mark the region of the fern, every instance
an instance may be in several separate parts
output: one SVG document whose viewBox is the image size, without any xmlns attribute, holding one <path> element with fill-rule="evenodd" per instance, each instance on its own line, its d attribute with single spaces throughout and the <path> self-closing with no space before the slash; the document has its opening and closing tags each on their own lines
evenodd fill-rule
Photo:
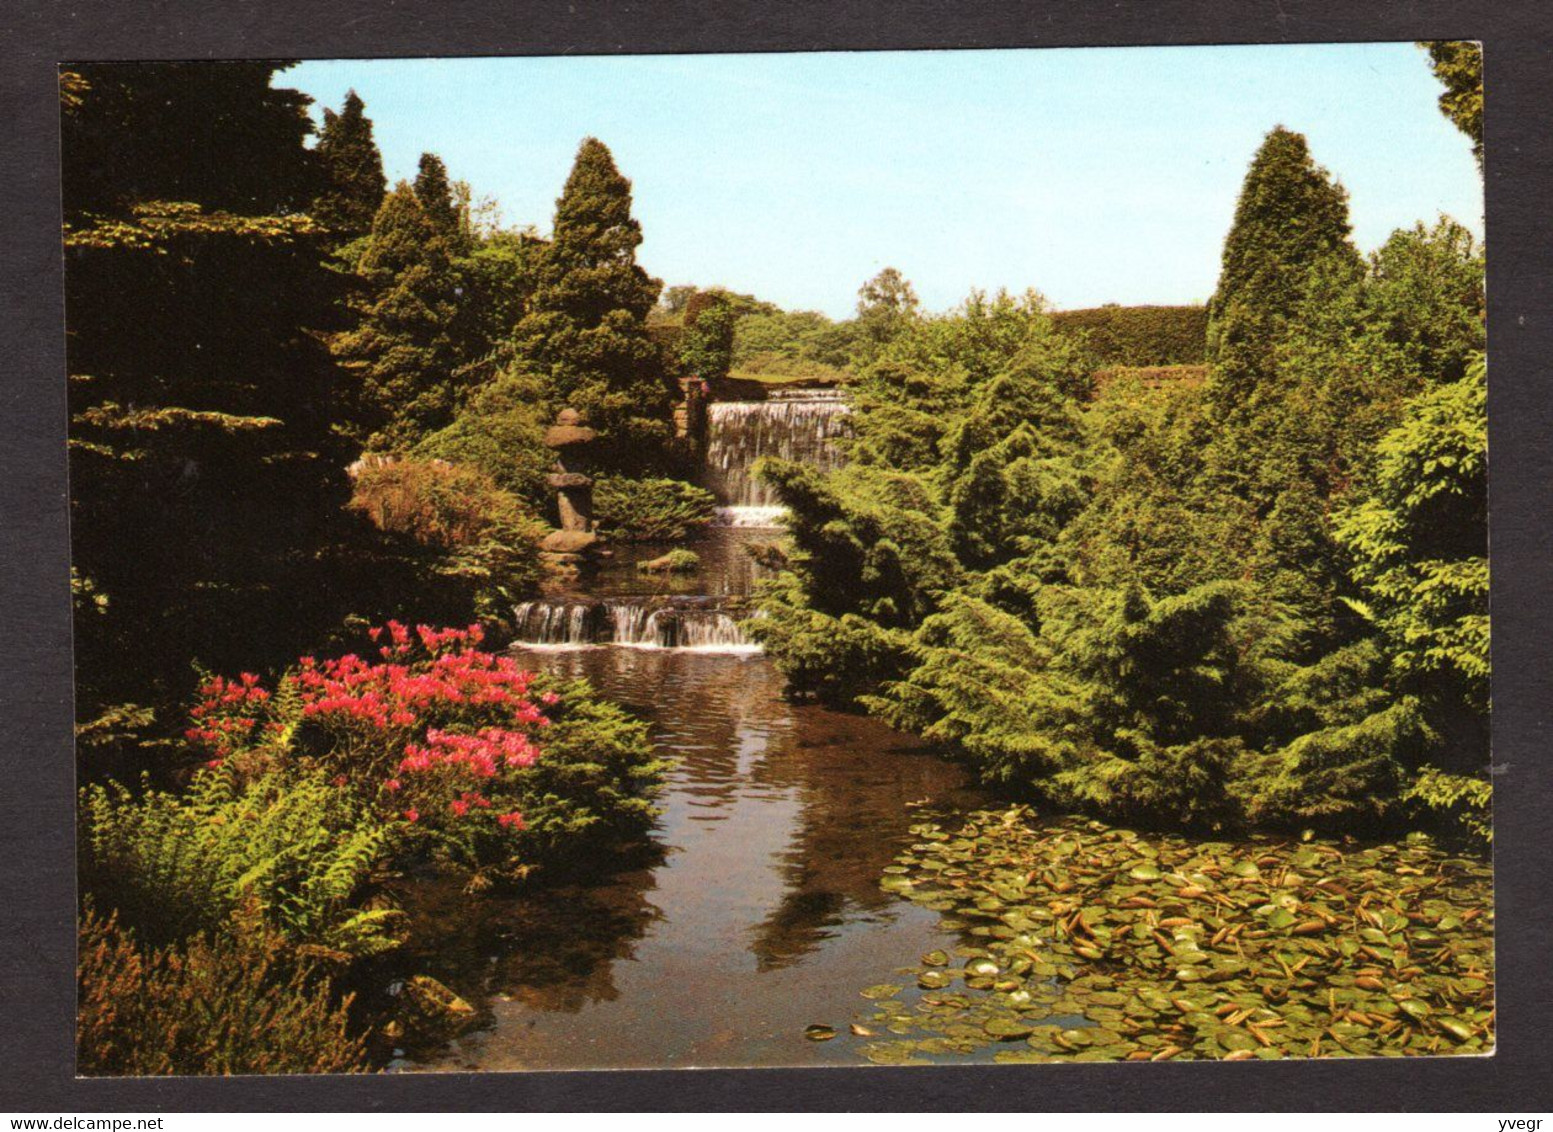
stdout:
<svg viewBox="0 0 1553 1132">
<path fill-rule="evenodd" d="M 146 789 L 139 798 L 120 783 L 92 786 L 83 791 L 84 869 L 88 885 L 146 936 L 168 941 L 217 927 L 245 902 L 254 902 L 266 925 L 292 942 L 355 955 L 373 954 L 397 946 L 391 929 L 399 914 L 389 908 L 360 913 L 358 896 L 388 848 L 389 829 L 368 817 L 360 806 L 318 772 L 289 777 L 273 771 L 242 784 L 228 771 L 212 768 L 197 775 L 188 792 L 182 796 Z"/>
</svg>

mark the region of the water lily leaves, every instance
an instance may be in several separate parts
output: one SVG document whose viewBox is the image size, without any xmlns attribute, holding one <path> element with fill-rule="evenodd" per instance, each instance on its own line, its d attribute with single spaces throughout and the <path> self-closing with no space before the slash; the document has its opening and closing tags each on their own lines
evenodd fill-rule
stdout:
<svg viewBox="0 0 1553 1132">
<path fill-rule="evenodd" d="M 828 1041 L 836 1037 L 837 1032 L 834 1027 L 822 1024 L 811 1024 L 805 1028 L 804 1035 L 808 1040 L 819 1042 Z"/>
<path fill-rule="evenodd" d="M 993 1016 L 982 1025 L 985 1032 L 1000 1041 L 1012 1041 L 1026 1039 L 1034 1030 L 1034 1024 L 1013 1016 Z"/>
<path fill-rule="evenodd" d="M 1039 823 L 1022 806 L 974 816 L 956 831 L 925 823 L 912 830 L 919 840 L 883 876 L 902 898 L 944 913 L 939 927 L 960 933 L 961 944 L 929 950 L 908 973 L 922 990 L 919 1002 L 893 1001 L 901 988 L 890 986 L 874 1022 L 904 1036 L 926 1035 L 910 1049 L 882 1056 L 1016 1060 L 1258 1058 L 1475 1052 L 1492 1047 L 1493 977 L 1491 870 L 1481 862 L 1442 856 L 1426 838 L 1398 844 L 1342 848 L 1312 839 L 1235 844 L 1138 833 L 1070 819 Z M 1029 1051 L 1006 1048 L 1023 1035 Z"/>
<path fill-rule="evenodd" d="M 927 1060 L 916 1056 L 910 1043 L 890 1042 L 876 1042 L 864 1046 L 862 1052 L 867 1059 L 875 1064 L 888 1065 L 913 1065 L 932 1064 Z"/>
<path fill-rule="evenodd" d="M 902 991 L 902 986 L 891 984 L 878 984 L 864 989 L 860 992 L 863 997 L 876 1000 L 893 998 Z"/>
</svg>

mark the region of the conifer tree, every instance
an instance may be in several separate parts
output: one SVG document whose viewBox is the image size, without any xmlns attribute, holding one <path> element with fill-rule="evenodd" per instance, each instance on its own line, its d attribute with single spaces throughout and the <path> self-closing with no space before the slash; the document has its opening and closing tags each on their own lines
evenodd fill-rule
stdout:
<svg viewBox="0 0 1553 1132">
<path fill-rule="evenodd" d="M 336 549 L 351 546 L 357 527 L 342 509 L 350 493 L 344 466 L 350 455 L 337 435 L 339 370 L 320 341 L 336 323 L 342 278 L 325 266 L 324 232 L 303 210 L 314 195 L 306 96 L 272 81 L 283 64 L 81 64 L 73 104 L 62 121 L 73 561 L 85 600 L 77 623 L 78 705 L 84 720 L 108 704 L 132 701 L 151 708 L 181 701 L 193 679 L 191 657 L 218 670 L 292 657 L 343 615 Z"/>
<path fill-rule="evenodd" d="M 1483 153 L 1482 122 L 1483 105 L 1482 46 L 1473 41 L 1437 41 L 1423 44 L 1429 55 L 1434 75 L 1446 88 L 1439 98 L 1440 111 L 1472 140 L 1474 155 L 1481 169 Z"/>
<path fill-rule="evenodd" d="M 584 140 L 557 205 L 552 238 L 536 266 L 536 287 L 513 336 L 517 356 L 544 375 L 550 398 L 583 411 L 602 432 L 602 458 L 617 469 L 640 468 L 660 461 L 668 445 L 671 395 L 663 375 L 659 352 L 647 330 L 646 317 L 662 286 L 635 262 L 635 250 L 642 240 L 640 226 L 631 214 L 631 187 L 603 143 L 591 137 Z"/>
<path fill-rule="evenodd" d="M 337 340 L 336 353 L 356 375 L 362 426 L 357 437 L 372 451 L 403 451 L 450 421 L 454 405 L 453 371 L 458 361 L 450 328 L 457 311 L 453 301 L 456 282 L 447 244 L 408 183 L 400 182 L 382 203 L 359 260 L 356 272 L 367 284 L 371 297 L 362 310 L 360 325 Z"/>
<path fill-rule="evenodd" d="M 364 104 L 355 91 L 350 90 L 339 114 L 326 108 L 316 153 L 324 168 L 327 186 L 314 205 L 314 215 L 322 223 L 349 239 L 369 232 L 385 194 L 386 183 L 381 156 L 373 138 L 372 121 L 364 115 Z"/>
<path fill-rule="evenodd" d="M 437 229 L 454 255 L 466 255 L 470 244 L 465 220 L 454 197 L 452 186 L 444 162 L 435 153 L 423 153 L 419 161 L 417 175 L 413 183 L 414 193 L 427 217 Z"/>
<path fill-rule="evenodd" d="M 1361 259 L 1350 241 L 1346 191 L 1312 160 L 1305 137 L 1279 126 L 1269 133 L 1251 163 L 1224 246 L 1218 288 L 1209 305 L 1208 358 L 1214 369 L 1211 395 L 1221 413 L 1247 401 L 1271 369 L 1272 349 L 1301 300 L 1312 271 L 1358 271 Z"/>
</svg>

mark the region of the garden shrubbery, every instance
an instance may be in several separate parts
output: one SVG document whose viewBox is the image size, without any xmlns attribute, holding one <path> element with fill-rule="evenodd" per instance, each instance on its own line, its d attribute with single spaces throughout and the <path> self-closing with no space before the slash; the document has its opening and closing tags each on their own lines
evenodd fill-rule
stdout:
<svg viewBox="0 0 1553 1132">
<path fill-rule="evenodd" d="M 799 693 L 862 706 L 893 724 L 960 750 L 989 780 L 1055 805 L 1125 821 L 1220 831 L 1255 826 L 1375 832 L 1423 822 L 1481 841 L 1487 833 L 1488 592 L 1482 250 L 1452 221 L 1397 232 L 1365 262 L 1349 245 L 1342 193 L 1310 159 L 1302 138 L 1278 129 L 1258 156 L 1227 249 L 1206 380 L 1166 380 L 1160 370 L 1121 370 L 1095 390 L 1085 353 L 1036 300 L 974 295 L 959 311 L 898 321 L 854 379 L 850 466 L 832 474 L 775 462 L 762 470 L 790 511 L 791 548 L 750 627 Z M 1283 194 L 1311 215 L 1300 225 L 1257 211 Z M 1125 358 L 1136 366 L 1190 359 L 1162 355 Z"/>
<path fill-rule="evenodd" d="M 346 1032 L 345 1002 L 335 1004 L 322 964 L 338 969 L 398 946 L 402 917 L 380 884 L 389 872 L 422 865 L 456 869 L 486 882 L 528 878 L 535 869 L 574 859 L 587 847 L 645 831 L 654 817 L 651 799 L 663 769 L 652 753 L 644 725 L 592 696 L 584 683 L 541 680 L 509 658 L 481 650 L 481 629 L 440 629 L 391 623 L 369 634 L 372 656 L 304 657 L 269 688 L 254 674 L 206 680 L 184 736 L 196 765 L 183 792 L 94 784 L 81 791 L 83 887 L 90 901 L 82 920 L 82 1063 L 129 1072 L 143 1065 L 122 1046 L 135 1026 L 176 1029 L 203 994 L 216 1020 L 182 1046 L 170 1039 L 152 1071 L 255 1072 L 287 1067 L 328 1072 L 360 1063 L 359 1033 L 330 1053 L 311 1038 Z"/>
<path fill-rule="evenodd" d="M 420 549 L 418 567 L 428 576 L 427 588 L 440 596 L 440 609 L 447 613 L 499 618 L 533 586 L 538 576 L 537 541 L 543 528 L 515 495 L 497 485 L 491 476 L 475 467 L 432 460 L 367 457 L 355 473 L 351 508 L 368 517 L 376 527 Z"/>
<path fill-rule="evenodd" d="M 715 514 L 715 498 L 709 491 L 684 481 L 658 478 L 639 479 L 605 476 L 595 480 L 593 498 L 595 520 L 600 534 L 607 539 L 619 542 L 666 542 L 683 540 L 710 524 Z"/>
<path fill-rule="evenodd" d="M 1154 367 L 1199 364 L 1204 360 L 1207 312 L 1204 306 L 1124 306 L 1109 304 L 1100 307 L 1056 312 L 1051 316 L 1054 327 L 1062 333 L 1080 337 L 1098 366 Z"/>
</svg>

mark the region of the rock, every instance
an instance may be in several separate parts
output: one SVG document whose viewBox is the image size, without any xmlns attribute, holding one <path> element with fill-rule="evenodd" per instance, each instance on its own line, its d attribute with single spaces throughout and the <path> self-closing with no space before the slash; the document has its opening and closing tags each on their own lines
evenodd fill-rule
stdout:
<svg viewBox="0 0 1553 1132">
<path fill-rule="evenodd" d="M 593 481 L 591 476 L 577 472 L 553 472 L 546 477 L 548 486 L 558 489 L 578 488 L 590 486 Z"/>
<path fill-rule="evenodd" d="M 659 557 L 637 563 L 637 571 L 647 573 L 688 573 L 698 569 L 700 561 L 699 556 L 694 552 L 679 547 Z"/>
<path fill-rule="evenodd" d="M 596 439 L 597 433 L 593 429 L 582 426 L 556 424 L 546 431 L 543 442 L 548 448 L 557 449 L 591 443 Z"/>
<path fill-rule="evenodd" d="M 405 983 L 403 996 L 406 1021 L 410 1027 L 422 1033 L 441 1036 L 456 1033 L 475 1023 L 478 1016 L 474 1007 L 443 983 L 429 976 L 417 974 Z"/>
<path fill-rule="evenodd" d="M 581 554 L 598 541 L 598 536 L 592 532 L 575 530 L 558 530 L 550 533 L 540 543 L 540 551 L 562 554 Z"/>
</svg>

